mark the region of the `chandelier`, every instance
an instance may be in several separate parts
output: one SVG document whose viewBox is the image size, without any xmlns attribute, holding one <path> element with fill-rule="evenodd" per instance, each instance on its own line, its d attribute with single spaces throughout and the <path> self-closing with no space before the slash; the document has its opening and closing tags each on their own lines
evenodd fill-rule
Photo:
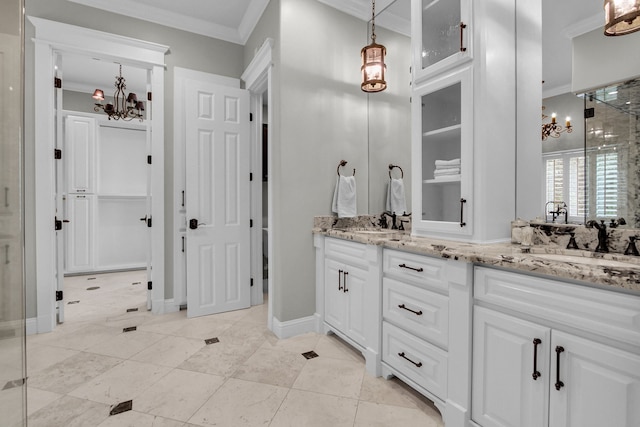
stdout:
<svg viewBox="0 0 640 427">
<path fill-rule="evenodd" d="M 551 122 L 542 124 L 542 140 L 545 141 L 548 137 L 559 138 L 562 132 L 571 133 L 573 130 L 570 117 L 566 117 L 565 127 L 563 127 L 557 123 L 556 117 L 556 113 L 552 113 Z M 543 114 L 542 114 L 542 120 L 549 117 Z M 544 106 L 541 108 L 544 110 Z"/>
<path fill-rule="evenodd" d="M 616 36 L 629 34 L 634 32 L 640 30 L 640 0 L 604 0 L 605 20 L 604 34 L 607 36 Z"/>
<path fill-rule="evenodd" d="M 114 85 L 116 89 L 113 98 L 113 103 L 108 103 L 104 105 L 100 102 L 96 103 L 94 109 L 97 112 L 102 111 L 107 114 L 109 119 L 129 121 L 136 118 L 143 122 L 144 102 L 138 101 L 135 93 L 130 93 L 125 98 L 126 81 L 122 74 L 122 65 L 119 66 L 119 76 L 116 76 Z M 92 97 L 98 101 L 105 101 L 104 92 L 100 89 L 96 89 Z"/>
<path fill-rule="evenodd" d="M 375 25 L 375 0 L 372 0 L 372 25 L 371 44 L 364 47 L 361 51 L 362 67 L 361 65 L 362 78 L 361 89 L 365 92 L 379 92 L 385 90 L 387 86 L 385 79 L 386 66 L 384 62 L 384 58 L 386 54 L 386 48 L 382 45 L 376 44 Z"/>
</svg>

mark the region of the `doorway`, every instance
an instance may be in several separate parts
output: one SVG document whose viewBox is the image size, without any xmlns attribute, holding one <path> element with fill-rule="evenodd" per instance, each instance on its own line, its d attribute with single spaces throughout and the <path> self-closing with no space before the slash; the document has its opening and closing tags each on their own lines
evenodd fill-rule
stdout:
<svg viewBox="0 0 640 427">
<path fill-rule="evenodd" d="M 56 198 L 56 159 L 51 155 L 57 147 L 56 143 L 62 140 L 62 117 L 54 112 L 62 111 L 61 98 L 56 92 L 63 90 L 50 83 L 62 73 L 62 69 L 55 70 L 56 57 L 72 53 L 81 56 L 143 69 L 146 75 L 147 91 L 153 94 L 153 102 L 149 101 L 145 104 L 148 122 L 147 141 L 149 161 L 150 187 L 146 203 L 147 219 L 153 218 L 153 225 L 151 229 L 150 256 L 154 268 L 148 281 L 150 307 L 154 313 L 164 313 L 164 95 L 164 56 L 169 47 L 105 33 L 33 17 L 29 17 L 35 28 L 35 80 L 34 90 L 38 95 L 34 117 L 35 139 L 40 147 L 35 153 L 35 189 L 36 193 L 35 212 L 35 247 L 26 249 L 33 252 L 35 261 L 37 300 L 36 333 L 51 332 L 55 327 L 56 319 L 64 310 L 64 301 L 55 301 L 61 296 L 58 292 L 63 285 L 62 274 L 64 270 L 60 255 L 64 248 L 56 242 L 57 224 L 52 228 L 52 216 L 57 221 L 62 221 L 61 193 Z M 114 71 L 104 67 L 106 73 L 111 76 L 105 82 L 113 79 Z"/>
</svg>

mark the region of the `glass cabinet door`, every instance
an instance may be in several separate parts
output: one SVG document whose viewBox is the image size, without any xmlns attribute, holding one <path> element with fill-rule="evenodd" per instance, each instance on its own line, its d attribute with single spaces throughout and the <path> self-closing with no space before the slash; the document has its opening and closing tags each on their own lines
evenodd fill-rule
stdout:
<svg viewBox="0 0 640 427">
<path fill-rule="evenodd" d="M 417 92 L 420 100 L 419 109 L 413 117 L 419 116 L 420 124 L 420 134 L 417 138 L 421 172 L 421 207 L 419 227 L 456 234 L 469 234 L 470 222 L 467 216 L 469 197 L 471 193 L 470 179 L 472 146 L 470 123 L 470 92 L 471 68 L 465 68 L 427 85 Z"/>
<path fill-rule="evenodd" d="M 415 41 L 414 48 L 414 64 L 421 64 L 420 70 L 415 70 L 416 80 L 449 68 L 459 63 L 463 60 L 470 58 L 471 52 L 469 44 L 470 40 L 470 32 L 468 6 L 468 1 L 460 0 L 414 0 L 414 8 L 412 12 L 415 17 L 414 27 L 415 31 L 412 36 Z"/>
</svg>

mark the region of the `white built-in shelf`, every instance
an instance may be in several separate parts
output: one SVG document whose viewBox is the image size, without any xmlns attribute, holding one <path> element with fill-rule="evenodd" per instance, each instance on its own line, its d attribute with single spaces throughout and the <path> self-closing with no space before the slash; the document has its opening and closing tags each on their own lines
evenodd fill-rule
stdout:
<svg viewBox="0 0 640 427">
<path fill-rule="evenodd" d="M 460 140 L 461 132 L 461 124 L 457 124 L 452 126 L 441 128 L 426 132 L 422 133 L 423 142 L 427 141 L 430 143 L 435 143 L 446 142 L 454 140 Z"/>
<path fill-rule="evenodd" d="M 440 184 L 453 183 L 457 183 L 461 182 L 461 175 L 457 174 L 459 175 L 444 176 L 440 178 L 436 179 L 433 179 L 423 180 L 423 184 Z"/>
</svg>

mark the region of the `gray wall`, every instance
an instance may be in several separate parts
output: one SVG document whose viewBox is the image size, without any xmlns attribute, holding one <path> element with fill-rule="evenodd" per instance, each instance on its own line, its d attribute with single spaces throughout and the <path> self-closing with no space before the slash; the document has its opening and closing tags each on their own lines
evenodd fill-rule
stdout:
<svg viewBox="0 0 640 427">
<path fill-rule="evenodd" d="M 640 76 L 640 55 L 637 50 L 640 45 L 640 31 L 629 35 L 613 37 L 604 36 L 602 29 L 597 29 L 573 39 L 572 74 L 572 93 L 583 93 L 615 83 L 626 81 Z"/>
<path fill-rule="evenodd" d="M 171 28 L 81 5 L 64 0 L 28 0 L 26 4 L 26 16 L 33 16 L 157 43 L 170 46 L 170 50 L 165 59 L 166 67 L 165 80 L 165 202 L 165 298 L 173 297 L 173 236 L 172 229 L 173 219 L 172 198 L 173 163 L 173 70 L 177 66 L 235 78 L 239 78 L 244 69 L 244 46 Z M 25 211 L 28 230 L 33 229 L 35 214 L 33 210 L 34 200 L 33 166 L 35 145 L 33 138 L 33 122 L 28 120 L 33 116 L 33 103 L 36 102 L 33 92 L 33 28 L 29 23 L 26 29 L 27 41 L 25 48 L 26 52 L 25 92 L 26 106 L 25 141 L 26 175 L 25 182 L 26 190 Z M 27 262 L 32 261 L 27 266 L 27 318 L 35 317 L 36 313 L 34 262 L 34 235 L 28 231 L 26 236 Z"/>
<path fill-rule="evenodd" d="M 367 175 L 367 112 L 365 95 L 360 88 L 360 52 L 366 32 L 363 22 L 314 0 L 281 0 L 280 70 L 277 77 L 280 89 L 275 112 L 275 126 L 280 128 L 273 146 L 273 170 L 270 179 L 274 180 L 273 202 L 275 207 L 273 222 L 274 272 L 269 274 L 276 292 L 274 303 L 274 314 L 281 322 L 311 315 L 315 312 L 315 260 L 311 230 L 314 215 L 327 215 L 331 213 L 331 202 L 336 179 L 336 167 L 341 159 L 349 161 L 348 169 L 357 168 L 358 213 L 366 213 L 368 188 Z"/>
</svg>

